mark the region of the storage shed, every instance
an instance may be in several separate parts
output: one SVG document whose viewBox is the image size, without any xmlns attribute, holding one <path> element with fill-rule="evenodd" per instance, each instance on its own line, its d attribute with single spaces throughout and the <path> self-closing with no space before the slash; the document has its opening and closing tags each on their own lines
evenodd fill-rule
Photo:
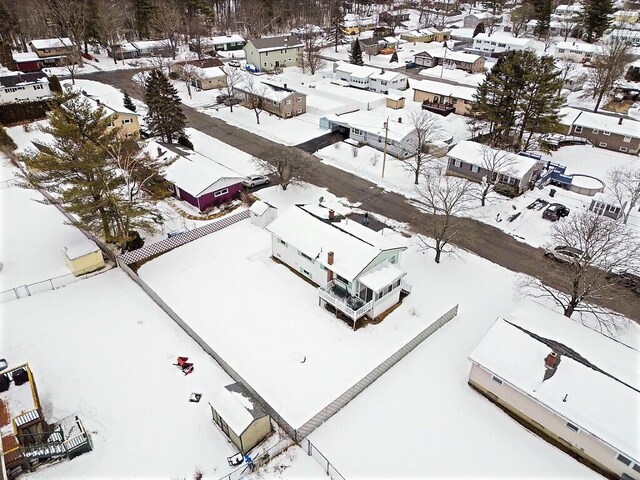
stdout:
<svg viewBox="0 0 640 480">
<path fill-rule="evenodd" d="M 271 424 L 270 417 L 255 403 L 247 389 L 240 382 L 225 386 L 211 406 L 213 420 L 244 455 L 271 433 Z"/>
<path fill-rule="evenodd" d="M 250 208 L 250 217 L 251 223 L 260 227 L 264 228 L 277 218 L 277 209 L 271 205 L 265 202 L 259 200 L 254 202 Z"/>
<path fill-rule="evenodd" d="M 386 106 L 389 108 L 395 109 L 399 109 L 404 108 L 405 104 L 405 98 L 401 96 L 397 95 L 393 95 L 391 94 L 387 96 L 386 101 Z"/>
<path fill-rule="evenodd" d="M 81 275 L 103 268 L 105 264 L 102 254 L 100 250 L 94 241 L 87 239 L 81 241 L 64 247 L 63 252 L 65 259 L 65 263 L 75 276 Z"/>
</svg>

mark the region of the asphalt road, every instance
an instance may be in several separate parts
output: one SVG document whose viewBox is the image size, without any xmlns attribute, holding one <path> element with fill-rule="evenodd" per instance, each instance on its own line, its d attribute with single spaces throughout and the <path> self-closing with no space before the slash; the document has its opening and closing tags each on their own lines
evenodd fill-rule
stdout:
<svg viewBox="0 0 640 480">
<path fill-rule="evenodd" d="M 422 212 L 404 197 L 395 193 L 385 191 L 376 185 L 357 176 L 322 163 L 313 156 L 315 167 L 301 175 L 302 180 L 327 189 L 336 196 L 346 198 L 351 202 L 360 204 L 360 208 L 409 225 L 414 232 L 428 235 L 433 216 Z M 453 243 L 458 246 L 512 271 L 526 274 L 538 278 L 548 285 L 558 289 L 563 289 L 562 271 L 555 268 L 551 260 L 544 258 L 542 250 L 520 242 L 495 227 L 470 219 L 459 219 L 461 233 Z M 275 145 L 271 140 L 230 125 L 221 120 L 209 116 L 183 104 L 183 109 L 190 126 L 254 156 L 268 158 Z M 606 298 L 598 299 L 599 304 L 640 322 L 640 297 L 621 287 L 614 287 Z M 128 91 L 131 96 L 139 96 L 134 88 L 131 78 L 136 71 L 128 70 L 118 70 L 111 72 L 100 72 L 79 77 L 100 81 Z"/>
</svg>

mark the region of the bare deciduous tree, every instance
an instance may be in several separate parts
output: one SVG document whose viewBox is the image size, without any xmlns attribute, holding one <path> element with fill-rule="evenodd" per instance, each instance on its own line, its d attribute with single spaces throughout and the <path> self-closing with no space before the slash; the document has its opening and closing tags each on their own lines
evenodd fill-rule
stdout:
<svg viewBox="0 0 640 480">
<path fill-rule="evenodd" d="M 425 110 L 414 110 L 409 113 L 409 123 L 414 129 L 413 137 L 410 143 L 413 155 L 405 159 L 400 159 L 405 169 L 413 173 L 414 179 L 414 184 L 417 185 L 419 180 L 427 169 L 429 161 L 432 157 L 428 153 L 429 147 L 434 141 L 443 137 L 444 131 L 442 124 L 438 116 Z"/>
<path fill-rule="evenodd" d="M 121 40 L 121 34 L 124 28 L 126 16 L 126 9 L 125 2 L 121 0 L 95 0 L 93 7 L 97 33 L 100 43 L 105 47 L 110 47 L 113 53 L 113 62 L 117 63 L 117 58 L 115 46 L 120 44 Z"/>
<path fill-rule="evenodd" d="M 299 176 L 302 172 L 309 173 L 314 167 L 314 165 L 308 156 L 302 151 L 296 148 L 278 144 L 268 152 L 268 158 L 263 158 L 253 157 L 252 160 L 261 170 L 271 176 L 275 177 L 284 191 L 288 186 L 302 183 Z"/>
<path fill-rule="evenodd" d="M 633 262 L 637 262 L 640 254 L 640 243 L 637 236 L 623 224 L 614 220 L 587 211 L 574 214 L 555 224 L 551 235 L 553 246 L 571 247 L 576 252 L 576 256 L 562 263 L 550 260 L 547 268 L 554 269 L 562 283 L 559 291 L 546 285 L 538 279 L 531 277 L 521 278 L 520 285 L 525 295 L 537 298 L 549 298 L 562 308 L 565 316 L 570 317 L 577 312 L 581 314 L 588 313 L 596 318 L 601 329 L 614 334 L 624 323 L 624 319 L 608 310 L 594 304 L 599 300 L 619 298 L 620 293 L 611 289 L 616 284 L 611 274 L 617 271 L 631 267 Z"/>
<path fill-rule="evenodd" d="M 85 35 L 88 18 L 88 3 L 83 0 L 74 0 L 70 1 L 58 0 L 46 0 L 45 6 L 49 15 L 49 19 L 55 22 L 63 35 L 58 35 L 61 37 L 69 36 L 74 43 L 78 52 L 79 66 L 83 66 L 82 55 L 82 46 L 85 39 Z"/>
<path fill-rule="evenodd" d="M 256 81 L 254 75 L 246 76 L 241 89 L 245 92 L 245 106 L 250 109 L 253 110 L 256 117 L 257 124 L 260 124 L 260 115 L 264 109 L 265 97 L 268 87 L 259 81 Z"/>
<path fill-rule="evenodd" d="M 607 96 L 612 94 L 616 84 L 625 74 L 627 70 L 627 66 L 632 60 L 631 50 L 632 46 L 629 42 L 618 38 L 612 38 L 597 50 L 595 55 L 592 58 L 585 86 L 585 96 L 589 96 L 596 101 L 594 112 L 598 110 L 603 99 Z"/>
<path fill-rule="evenodd" d="M 457 218 L 471 207 L 471 183 L 461 178 L 440 175 L 439 169 L 430 169 L 423 173 L 423 185 L 415 188 L 427 212 L 432 214 L 426 226 L 428 237 L 420 237 L 420 244 L 425 249 L 431 249 L 435 251 L 435 262 L 440 263 L 441 255 L 454 238 L 458 237 L 462 232 Z"/>
<path fill-rule="evenodd" d="M 237 87 L 244 79 L 244 75 L 240 69 L 227 65 L 223 69 L 226 75 L 226 82 L 225 86 L 221 89 L 226 95 L 230 100 L 230 111 L 233 112 L 233 101 L 236 97 L 237 91 Z"/>
<path fill-rule="evenodd" d="M 629 215 L 634 208 L 640 201 L 640 168 L 617 168 L 610 171 L 608 175 L 609 181 L 607 186 L 621 207 L 627 204 L 626 208 L 623 208 L 623 220 L 624 224 L 628 224 Z"/>
<path fill-rule="evenodd" d="M 64 65 L 71 77 L 72 85 L 75 85 L 75 76 L 82 63 L 81 56 L 80 52 L 75 49 L 68 54 Z"/>
<path fill-rule="evenodd" d="M 306 28 L 302 38 L 303 42 L 303 49 L 300 55 L 300 64 L 304 74 L 308 70 L 313 75 L 324 66 L 325 60 L 321 57 L 321 53 L 323 38 L 322 40 L 321 32 L 317 31 L 313 25 L 308 25 Z"/>
<path fill-rule="evenodd" d="M 181 23 L 181 15 L 175 3 L 164 1 L 156 4 L 150 23 L 151 27 L 158 32 L 161 36 L 167 40 L 168 46 L 172 52 L 172 58 L 175 59 L 178 40 L 179 36 L 179 32 L 178 28 Z"/>
<path fill-rule="evenodd" d="M 485 146 L 482 150 L 482 157 L 478 166 L 484 174 L 479 184 L 474 188 L 476 197 L 481 200 L 481 206 L 485 206 L 488 195 L 492 192 L 496 190 L 496 186 L 505 181 L 512 173 L 513 175 L 516 160 L 514 154 Z"/>
</svg>

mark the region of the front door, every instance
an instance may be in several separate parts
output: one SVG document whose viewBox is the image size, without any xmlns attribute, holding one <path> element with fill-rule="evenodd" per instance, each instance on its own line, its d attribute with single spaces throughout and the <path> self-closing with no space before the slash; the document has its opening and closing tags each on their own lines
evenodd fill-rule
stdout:
<svg viewBox="0 0 640 480">
<path fill-rule="evenodd" d="M 276 68 L 280 67 L 280 63 L 279 61 L 275 61 L 275 66 Z"/>
</svg>

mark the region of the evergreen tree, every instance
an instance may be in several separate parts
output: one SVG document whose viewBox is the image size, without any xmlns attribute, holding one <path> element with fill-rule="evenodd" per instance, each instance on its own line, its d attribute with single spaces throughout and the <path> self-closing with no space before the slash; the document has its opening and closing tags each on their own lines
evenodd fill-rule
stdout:
<svg viewBox="0 0 640 480">
<path fill-rule="evenodd" d="M 155 7 L 153 0 L 133 0 L 134 5 L 135 25 L 137 32 L 139 38 L 149 38 L 150 23 Z"/>
<path fill-rule="evenodd" d="M 336 53 L 338 50 L 338 45 L 342 43 L 345 37 L 344 28 L 345 30 L 344 18 L 344 14 L 340 0 L 334 0 L 331 8 L 329 37 L 333 41 Z"/>
<path fill-rule="evenodd" d="M 477 90 L 473 112 L 476 119 L 488 123 L 491 131 L 490 141 L 493 145 L 508 149 L 518 149 L 529 146 L 533 133 L 545 133 L 554 131 L 559 125 L 558 111 L 563 102 L 558 93 L 562 85 L 562 80 L 558 75 L 553 59 L 547 56 L 539 57 L 532 51 L 509 51 L 499 59 Z"/>
<path fill-rule="evenodd" d="M 51 92 L 62 94 L 62 87 L 58 77 L 55 75 L 51 75 L 49 78 L 49 85 Z"/>
<path fill-rule="evenodd" d="M 583 26 L 584 37 L 587 42 L 592 42 L 602 37 L 602 36 L 611 23 L 611 15 L 614 13 L 613 0 L 583 0 L 583 6 L 584 10 L 581 16 L 581 22 Z"/>
<path fill-rule="evenodd" d="M 533 0 L 533 18 L 538 21 L 534 30 L 534 34 L 540 37 L 544 37 L 548 34 L 549 30 L 551 13 L 551 0 Z"/>
<path fill-rule="evenodd" d="M 490 11 L 493 15 L 497 15 L 501 13 L 504 6 L 506 2 L 506 0 L 484 0 L 482 3 L 483 6 Z"/>
<path fill-rule="evenodd" d="M 0 126 L 0 152 L 4 149 L 11 151 L 15 150 L 17 147 L 15 143 L 11 137 L 7 133 L 4 127 Z"/>
<path fill-rule="evenodd" d="M 11 47 L 8 42 L 4 42 L 0 41 L 0 64 L 5 66 L 11 70 L 16 70 L 15 63 L 13 59 L 12 54 Z"/>
<path fill-rule="evenodd" d="M 184 130 L 186 123 L 186 119 L 181 107 L 181 101 L 176 89 L 172 86 L 167 77 L 159 69 L 154 69 L 149 74 L 145 83 L 145 98 L 148 108 L 148 113 L 145 118 L 148 126 L 153 135 L 160 136 L 165 142 L 170 143 L 180 135 L 185 135 Z"/>
<path fill-rule="evenodd" d="M 129 110 L 133 112 L 136 112 L 136 107 L 132 101 L 132 100 L 127 91 L 124 92 L 123 103 L 124 107 Z"/>
<path fill-rule="evenodd" d="M 362 51 L 360 43 L 358 39 L 356 38 L 352 45 L 349 59 L 351 64 L 363 66 L 364 64 L 362 57 Z"/>
<path fill-rule="evenodd" d="M 399 61 L 397 52 L 395 50 L 392 54 L 390 59 L 390 63 L 398 62 Z"/>
<path fill-rule="evenodd" d="M 478 34 L 483 33 L 485 33 L 485 26 L 483 22 L 479 22 L 476 26 L 473 33 L 472 38 L 475 38 Z"/>
</svg>

